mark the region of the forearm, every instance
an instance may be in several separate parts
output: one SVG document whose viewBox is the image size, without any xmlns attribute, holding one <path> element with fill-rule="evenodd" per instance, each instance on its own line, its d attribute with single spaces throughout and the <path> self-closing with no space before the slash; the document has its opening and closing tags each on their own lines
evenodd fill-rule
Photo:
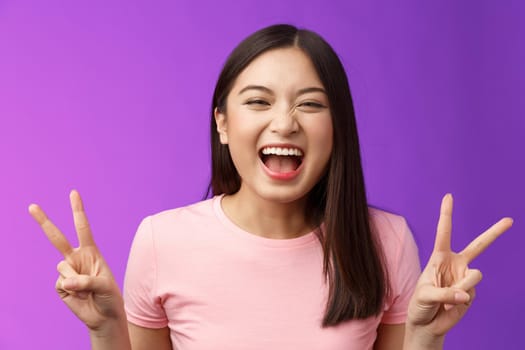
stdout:
<svg viewBox="0 0 525 350">
<path fill-rule="evenodd" d="M 131 346 L 127 323 L 126 317 L 124 316 L 114 320 L 97 330 L 90 330 L 91 350 L 131 350 Z"/>
</svg>

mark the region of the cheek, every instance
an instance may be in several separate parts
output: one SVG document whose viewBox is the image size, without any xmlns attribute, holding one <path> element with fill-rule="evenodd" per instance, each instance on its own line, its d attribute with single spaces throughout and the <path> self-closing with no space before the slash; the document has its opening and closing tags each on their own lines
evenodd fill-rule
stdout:
<svg viewBox="0 0 525 350">
<path fill-rule="evenodd" d="M 308 125 L 310 137 L 309 137 L 312 142 L 312 144 L 319 153 L 325 156 L 329 156 L 331 153 L 333 145 L 333 130 L 331 117 L 328 115 L 311 121 Z"/>
<path fill-rule="evenodd" d="M 228 144 L 232 158 L 237 167 L 253 158 L 256 151 L 257 144 L 260 132 L 262 129 L 259 122 L 251 116 L 246 114 L 242 115 L 232 113 L 228 121 Z"/>
<path fill-rule="evenodd" d="M 234 135 L 241 136 L 247 133 L 252 133 L 259 128 L 260 128 L 262 120 L 261 115 L 249 110 L 244 109 L 237 106 L 232 106 L 227 116 L 229 133 L 236 134 Z"/>
<path fill-rule="evenodd" d="M 256 113 L 252 111 L 244 111 L 232 110 L 231 115 L 228 115 L 228 139 L 231 148 L 242 148 L 247 151 L 251 147 L 255 147 L 262 132 L 266 129 L 267 123 L 265 116 L 260 113 Z"/>
</svg>

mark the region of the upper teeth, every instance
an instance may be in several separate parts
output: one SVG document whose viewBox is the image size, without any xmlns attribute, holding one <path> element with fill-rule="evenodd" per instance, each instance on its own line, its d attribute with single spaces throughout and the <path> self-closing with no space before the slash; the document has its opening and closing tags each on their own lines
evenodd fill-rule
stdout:
<svg viewBox="0 0 525 350">
<path fill-rule="evenodd" d="M 292 148 L 272 147 L 266 147 L 262 149 L 262 154 L 267 155 L 274 154 L 272 155 L 277 155 L 282 156 L 280 155 L 287 156 L 303 156 L 302 151 L 296 148 Z"/>
</svg>

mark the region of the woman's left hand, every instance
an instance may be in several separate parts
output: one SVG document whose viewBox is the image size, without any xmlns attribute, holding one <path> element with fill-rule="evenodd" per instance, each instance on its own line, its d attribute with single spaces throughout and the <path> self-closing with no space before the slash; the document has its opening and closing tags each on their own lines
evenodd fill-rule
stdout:
<svg viewBox="0 0 525 350">
<path fill-rule="evenodd" d="M 482 275 L 479 270 L 469 268 L 469 264 L 489 246 L 497 238 L 504 232 L 511 227 L 513 222 L 511 218 L 503 218 L 476 238 L 464 249 L 458 253 L 453 252 L 450 245 L 451 239 L 452 213 L 453 200 L 451 195 L 447 193 L 442 202 L 434 249 L 428 262 L 419 279 L 409 305 L 406 327 L 407 325 L 408 334 L 420 338 L 422 334 L 429 343 L 436 342 L 442 342 L 443 337 L 463 316 L 469 308 L 475 296 L 475 286 L 480 282 Z"/>
</svg>

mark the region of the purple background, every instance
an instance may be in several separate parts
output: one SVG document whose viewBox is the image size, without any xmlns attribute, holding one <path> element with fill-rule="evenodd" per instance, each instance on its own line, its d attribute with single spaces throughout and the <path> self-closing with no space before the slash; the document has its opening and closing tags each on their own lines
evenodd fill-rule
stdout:
<svg viewBox="0 0 525 350">
<path fill-rule="evenodd" d="M 203 196 L 209 175 L 208 128 L 210 100 L 216 77 L 228 53 L 242 38 L 260 27 L 285 21 L 320 32 L 337 50 L 347 69 L 356 105 L 370 203 L 406 216 L 419 244 L 422 261 L 426 262 L 432 248 L 441 195 L 449 191 L 456 195 L 453 246 L 458 250 L 503 215 L 515 217 L 515 226 L 472 264 L 485 272 L 474 307 L 447 338 L 446 349 L 522 349 L 522 314 L 525 310 L 525 291 L 523 255 L 524 144 L 525 32 L 525 5 L 519 1 L 355 1 L 277 0 L 255 1 L 90 1 L 0 1 L 0 196 L 1 230 L 0 349 L 89 349 L 88 333 L 63 304 L 53 290 L 59 256 L 29 216 L 26 207 L 31 202 L 39 203 L 76 244 L 68 202 L 69 189 L 77 188 L 83 196 L 98 243 L 121 284 L 133 233 L 142 217 L 161 210 L 194 202 Z"/>
</svg>

